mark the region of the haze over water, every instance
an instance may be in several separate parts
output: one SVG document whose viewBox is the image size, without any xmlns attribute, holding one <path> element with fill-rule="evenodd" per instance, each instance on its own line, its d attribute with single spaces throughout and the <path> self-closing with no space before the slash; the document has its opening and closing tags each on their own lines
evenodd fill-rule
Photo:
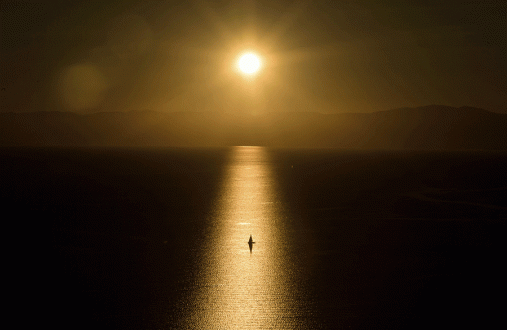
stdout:
<svg viewBox="0 0 507 330">
<path fill-rule="evenodd" d="M 181 328 L 195 329 L 296 329 L 302 325 L 300 317 L 309 311 L 302 301 L 305 287 L 300 278 L 294 275 L 302 270 L 302 266 L 291 253 L 296 253 L 293 239 L 289 216 L 285 210 L 272 169 L 272 163 L 265 148 L 259 147 L 235 147 L 232 151 L 225 171 L 225 175 L 210 218 L 203 245 L 197 248 L 196 256 L 202 266 L 194 280 L 194 287 L 188 298 L 188 314 L 181 323 Z M 255 242 L 251 252 L 247 243 L 251 234 Z M 307 329 L 310 324 L 303 324 Z"/>
</svg>

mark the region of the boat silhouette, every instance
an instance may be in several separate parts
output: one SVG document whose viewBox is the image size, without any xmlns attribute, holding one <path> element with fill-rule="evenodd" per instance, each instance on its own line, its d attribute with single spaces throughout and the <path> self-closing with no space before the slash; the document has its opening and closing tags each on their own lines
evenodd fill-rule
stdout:
<svg viewBox="0 0 507 330">
<path fill-rule="evenodd" d="M 251 252 L 252 252 L 252 248 L 254 243 L 255 243 L 252 238 L 252 236 L 251 234 L 248 242 L 248 243 L 250 251 Z"/>
</svg>

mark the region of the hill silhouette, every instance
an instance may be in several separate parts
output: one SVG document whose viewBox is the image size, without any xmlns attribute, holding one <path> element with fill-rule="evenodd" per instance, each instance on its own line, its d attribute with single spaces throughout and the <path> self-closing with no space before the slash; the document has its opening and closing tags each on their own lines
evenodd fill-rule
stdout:
<svg viewBox="0 0 507 330">
<path fill-rule="evenodd" d="M 437 105 L 415 108 L 403 108 L 371 113 L 351 113 L 331 114 L 287 112 L 256 115 L 202 112 L 188 112 L 164 113 L 152 111 L 106 112 L 85 115 L 64 112 L 0 113 L 0 146 L 132 146 L 205 147 L 239 145 L 259 145 L 275 147 L 306 148 L 388 149 L 431 150 L 461 150 L 466 149 L 507 150 L 507 115 L 470 107 L 459 108 Z"/>
</svg>

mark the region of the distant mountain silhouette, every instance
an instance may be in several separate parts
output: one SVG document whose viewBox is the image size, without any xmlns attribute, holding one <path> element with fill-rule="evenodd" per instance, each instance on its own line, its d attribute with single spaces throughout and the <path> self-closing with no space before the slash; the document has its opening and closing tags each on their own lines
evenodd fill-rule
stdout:
<svg viewBox="0 0 507 330">
<path fill-rule="evenodd" d="M 196 147 L 238 145 L 261 145 L 277 147 L 372 149 L 453 150 L 469 149 L 507 150 L 507 114 L 494 113 L 481 109 L 469 107 L 458 108 L 436 105 L 415 108 L 404 108 L 371 113 L 320 114 L 316 113 L 270 113 L 256 116 L 237 113 L 186 112 L 164 113 L 151 111 L 107 112 L 85 115 L 63 112 L 0 113 L 0 146 L 151 146 Z"/>
</svg>

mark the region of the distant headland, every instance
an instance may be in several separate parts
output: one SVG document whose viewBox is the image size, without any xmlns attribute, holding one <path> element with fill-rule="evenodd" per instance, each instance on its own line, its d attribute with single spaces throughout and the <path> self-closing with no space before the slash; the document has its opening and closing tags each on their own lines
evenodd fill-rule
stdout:
<svg viewBox="0 0 507 330">
<path fill-rule="evenodd" d="M 152 111 L 106 112 L 83 115 L 69 112 L 50 112 L 0 113 L 0 146 L 46 146 L 91 147 L 95 146 L 142 147 L 217 147 L 237 145 L 256 145 L 287 148 L 332 148 L 355 149 L 405 150 L 507 150 L 507 115 L 471 107 L 453 107 L 438 105 L 431 105 L 417 108 L 403 108 L 370 113 L 353 113 L 323 114 L 315 112 L 275 112 L 257 115 L 207 112 L 158 112 Z"/>
</svg>

